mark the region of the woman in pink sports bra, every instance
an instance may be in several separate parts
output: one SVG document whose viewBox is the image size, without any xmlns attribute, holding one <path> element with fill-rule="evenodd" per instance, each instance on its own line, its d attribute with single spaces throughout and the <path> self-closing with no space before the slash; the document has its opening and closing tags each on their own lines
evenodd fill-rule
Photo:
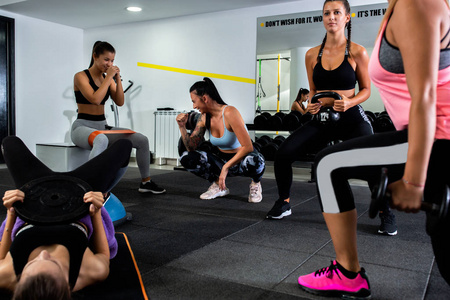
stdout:
<svg viewBox="0 0 450 300">
<path fill-rule="evenodd" d="M 370 286 L 364 269 L 360 267 L 357 249 L 357 215 L 353 197 L 348 182 L 349 178 L 366 180 L 372 186 L 379 181 L 381 167 L 387 167 L 389 172 L 389 189 L 392 194 L 392 207 L 408 212 L 418 212 L 423 196 L 428 202 L 439 201 L 433 194 L 450 185 L 448 173 L 450 166 L 450 61 L 450 20 L 448 3 L 444 0 L 390 0 L 369 64 L 370 77 L 378 90 L 397 131 L 372 135 L 347 141 L 321 151 L 316 158 L 318 192 L 324 217 L 333 242 L 336 258 L 329 267 L 322 268 L 313 273 L 299 277 L 298 282 L 303 289 L 312 293 L 327 296 L 347 296 L 365 299 L 371 296 Z M 450 284 L 449 254 L 450 248 L 447 242 L 450 225 L 450 217 L 430 236 L 439 269 L 445 280 Z"/>
</svg>

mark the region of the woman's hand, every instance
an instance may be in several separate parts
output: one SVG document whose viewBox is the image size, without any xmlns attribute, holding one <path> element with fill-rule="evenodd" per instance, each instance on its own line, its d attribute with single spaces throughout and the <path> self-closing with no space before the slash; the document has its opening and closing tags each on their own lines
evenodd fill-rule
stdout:
<svg viewBox="0 0 450 300">
<path fill-rule="evenodd" d="M 9 190 L 5 192 L 3 199 L 3 204 L 6 208 L 8 212 L 14 213 L 14 208 L 12 207 L 14 203 L 18 201 L 23 202 L 25 197 L 25 195 L 21 190 L 17 189 L 15 190 Z"/>
<path fill-rule="evenodd" d="M 416 213 L 420 211 L 421 204 L 423 196 L 423 188 L 410 185 L 406 183 L 402 180 L 400 180 L 388 185 L 388 189 L 391 193 L 391 207 L 401 211 L 410 212 Z"/>
<path fill-rule="evenodd" d="M 315 103 L 310 103 L 307 108 L 307 111 L 312 114 L 317 114 L 320 110 L 322 106 L 323 105 L 319 102 Z"/>
<path fill-rule="evenodd" d="M 89 210 L 89 213 L 91 217 L 92 217 L 101 211 L 101 207 L 103 206 L 104 202 L 104 198 L 102 193 L 98 192 L 90 191 L 85 194 L 83 200 L 87 203 L 91 203 Z"/>
<path fill-rule="evenodd" d="M 344 95 L 340 95 L 342 99 L 340 100 L 334 100 L 334 102 L 333 109 L 338 112 L 344 112 L 351 108 L 351 103 L 349 98 Z"/>
<path fill-rule="evenodd" d="M 107 78 L 109 76 L 112 78 L 116 76 L 116 80 L 118 77 L 120 80 L 120 71 L 119 67 L 116 66 L 112 66 L 108 68 L 106 74 Z"/>
<path fill-rule="evenodd" d="M 226 167 L 225 164 L 222 168 L 219 178 L 219 186 L 220 190 L 226 190 L 226 186 L 225 182 L 228 172 L 228 167 Z"/>
<path fill-rule="evenodd" d="M 188 118 L 188 114 L 186 113 L 179 113 L 181 114 L 177 115 L 176 119 L 177 123 L 180 128 L 186 127 L 186 125 Z"/>
</svg>

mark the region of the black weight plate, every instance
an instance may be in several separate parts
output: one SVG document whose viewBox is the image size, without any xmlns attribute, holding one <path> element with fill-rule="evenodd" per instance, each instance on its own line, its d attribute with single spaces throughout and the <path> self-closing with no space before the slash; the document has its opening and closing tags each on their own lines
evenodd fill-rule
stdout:
<svg viewBox="0 0 450 300">
<path fill-rule="evenodd" d="M 89 211 L 90 204 L 83 201 L 84 194 L 92 189 L 87 183 L 78 178 L 62 175 L 55 175 L 32 180 L 20 188 L 25 194 L 24 202 L 15 202 L 14 205 L 17 215 L 27 222 L 34 224 L 60 224 L 75 221 L 86 215 Z"/>
<path fill-rule="evenodd" d="M 439 227 L 446 222 L 448 215 L 449 211 L 450 199 L 450 191 L 448 186 L 446 186 L 441 189 L 437 189 L 434 193 L 436 196 L 437 201 L 435 200 L 426 199 L 427 202 L 435 204 L 439 208 L 435 211 L 426 211 L 426 230 L 427 234 L 431 236 Z M 442 191 L 440 195 L 438 191 Z"/>
<path fill-rule="evenodd" d="M 388 183 L 387 170 L 386 168 L 382 168 L 381 173 L 379 184 L 375 186 L 372 193 L 370 206 L 369 209 L 369 217 L 373 219 L 377 216 L 379 210 L 386 193 L 387 183 Z"/>
</svg>

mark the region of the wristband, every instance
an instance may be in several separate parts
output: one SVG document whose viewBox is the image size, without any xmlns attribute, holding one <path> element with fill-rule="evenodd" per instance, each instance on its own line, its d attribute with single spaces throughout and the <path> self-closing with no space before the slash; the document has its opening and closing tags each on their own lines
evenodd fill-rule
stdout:
<svg viewBox="0 0 450 300">
<path fill-rule="evenodd" d="M 415 187 L 421 188 L 425 188 L 423 187 L 426 185 L 422 184 L 413 183 L 409 181 L 404 178 L 402 178 L 402 181 L 406 184 L 411 185 Z"/>
</svg>

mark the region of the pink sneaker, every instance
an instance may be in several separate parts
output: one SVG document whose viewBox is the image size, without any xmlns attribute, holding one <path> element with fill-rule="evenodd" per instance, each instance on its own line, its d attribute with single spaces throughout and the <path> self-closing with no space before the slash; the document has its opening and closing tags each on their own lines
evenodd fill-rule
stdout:
<svg viewBox="0 0 450 300">
<path fill-rule="evenodd" d="M 354 279 L 349 279 L 338 269 L 337 262 L 333 261 L 330 266 L 319 270 L 313 273 L 298 277 L 298 283 L 302 289 L 313 294 L 324 296 L 328 296 L 357 299 L 367 299 L 371 298 L 370 284 L 363 268 L 361 270 Z"/>
</svg>

